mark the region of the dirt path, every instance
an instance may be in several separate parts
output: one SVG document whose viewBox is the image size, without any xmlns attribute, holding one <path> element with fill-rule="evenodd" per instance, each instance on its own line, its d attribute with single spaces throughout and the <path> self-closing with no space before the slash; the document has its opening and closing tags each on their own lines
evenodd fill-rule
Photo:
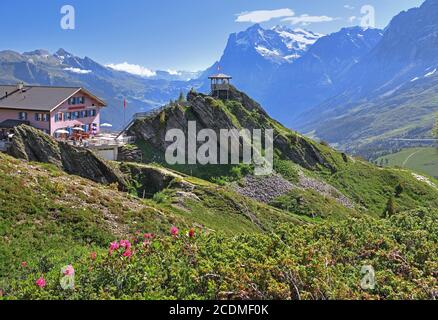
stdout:
<svg viewBox="0 0 438 320">
<path fill-rule="evenodd" d="M 418 150 L 414 152 L 408 156 L 402 164 L 402 167 L 405 167 L 408 161 L 414 156 L 418 153 L 422 151 L 423 150 Z"/>
</svg>

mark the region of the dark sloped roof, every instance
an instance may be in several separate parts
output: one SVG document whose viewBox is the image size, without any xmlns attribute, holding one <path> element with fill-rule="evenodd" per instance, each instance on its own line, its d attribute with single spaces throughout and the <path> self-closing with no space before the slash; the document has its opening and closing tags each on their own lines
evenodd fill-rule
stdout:
<svg viewBox="0 0 438 320">
<path fill-rule="evenodd" d="M 30 122 L 28 121 L 23 120 L 19 120 L 9 119 L 11 120 L 6 120 L 0 123 L 0 128 L 3 129 L 10 129 L 23 124 L 30 125 Z"/>
<path fill-rule="evenodd" d="M 0 108 L 25 110 L 46 111 L 51 111 L 75 94 L 82 90 L 88 95 L 95 99 L 104 106 L 105 102 L 96 97 L 84 89 L 79 87 L 62 87 L 28 86 L 24 86 L 23 90 L 17 90 L 16 86 L 0 86 Z M 6 92 L 8 92 L 8 96 L 6 96 Z"/>
</svg>

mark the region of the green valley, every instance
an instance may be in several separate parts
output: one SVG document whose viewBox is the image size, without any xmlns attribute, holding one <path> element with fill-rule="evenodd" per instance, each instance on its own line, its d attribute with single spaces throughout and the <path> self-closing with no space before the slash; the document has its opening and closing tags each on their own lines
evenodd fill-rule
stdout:
<svg viewBox="0 0 438 320">
<path fill-rule="evenodd" d="M 381 157 L 374 161 L 377 164 L 384 166 L 390 166 L 395 167 L 408 168 L 418 172 L 426 174 L 433 177 L 438 177 L 438 149 L 435 147 L 431 147 L 429 148 L 408 148 L 404 149 L 399 152 Z"/>
</svg>

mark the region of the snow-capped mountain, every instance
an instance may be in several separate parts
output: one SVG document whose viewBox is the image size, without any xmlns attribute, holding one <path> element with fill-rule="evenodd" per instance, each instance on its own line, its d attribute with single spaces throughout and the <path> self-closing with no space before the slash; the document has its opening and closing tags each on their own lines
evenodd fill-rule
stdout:
<svg viewBox="0 0 438 320">
<path fill-rule="evenodd" d="M 257 23 L 246 30 L 238 33 L 234 33 L 230 35 L 225 49 L 221 59 L 203 73 L 200 79 L 206 79 L 210 75 L 217 72 L 219 67 L 224 72 L 233 75 L 233 83 L 239 88 L 246 91 L 257 99 L 261 99 L 265 96 L 264 92 L 268 86 L 274 73 L 285 65 L 293 64 L 299 58 L 305 54 L 306 52 L 322 35 L 300 29 L 293 30 L 285 26 L 277 26 L 270 29 L 265 29 Z M 208 90 L 207 83 L 202 89 Z"/>
<path fill-rule="evenodd" d="M 325 35 L 321 34 L 299 28 L 295 29 L 291 29 L 285 26 L 280 25 L 274 27 L 271 29 L 275 32 L 282 38 L 283 42 L 289 50 L 290 54 L 283 57 L 288 61 L 292 61 L 302 56 L 308 49 L 311 46 L 320 38 Z"/>
<path fill-rule="evenodd" d="M 275 63 L 282 63 L 291 62 L 303 55 L 312 44 L 323 35 L 300 29 L 293 30 L 285 26 L 277 26 L 270 29 L 264 29 L 258 24 L 256 24 L 246 30 L 230 36 L 228 43 L 227 48 L 242 52 L 255 50 L 262 57 Z M 228 54 L 226 49 L 224 55 Z"/>
<path fill-rule="evenodd" d="M 293 121 L 295 117 L 329 98 L 343 91 L 344 79 L 348 83 L 344 76 L 347 71 L 355 65 L 378 44 L 382 37 L 383 31 L 379 29 L 365 29 L 358 27 L 344 28 L 339 31 L 320 38 L 299 58 L 291 64 L 285 65 L 277 70 L 273 76 L 273 80 L 266 92 L 266 96 L 263 101 L 269 106 L 275 107 L 274 115 L 278 117 L 287 114 L 290 119 L 281 119 L 287 123 L 297 125 Z"/>
</svg>

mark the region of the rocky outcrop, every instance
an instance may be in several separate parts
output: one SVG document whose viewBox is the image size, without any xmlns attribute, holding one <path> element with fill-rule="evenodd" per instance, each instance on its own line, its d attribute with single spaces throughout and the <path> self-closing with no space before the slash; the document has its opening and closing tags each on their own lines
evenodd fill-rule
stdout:
<svg viewBox="0 0 438 320">
<path fill-rule="evenodd" d="M 108 184 L 117 183 L 121 190 L 127 190 L 128 185 L 123 175 L 119 170 L 100 158 L 88 149 L 72 146 L 66 143 L 57 141 L 48 135 L 39 130 L 29 126 L 22 125 L 15 128 L 15 133 L 9 151 L 10 155 L 16 158 L 31 161 L 49 163 L 54 165 L 70 174 L 77 175 L 94 181 L 99 183 Z"/>
<path fill-rule="evenodd" d="M 157 193 L 165 189 L 170 188 L 180 189 L 184 191 L 192 191 L 194 187 L 193 185 L 185 181 L 183 176 L 177 173 L 167 169 L 159 167 L 148 165 L 132 163 L 121 163 L 119 166 L 120 169 L 130 181 L 130 185 L 134 186 L 135 190 L 140 197 L 147 198 L 151 198 Z"/>
<path fill-rule="evenodd" d="M 142 162 L 142 152 L 139 148 L 134 145 L 126 145 L 118 148 L 118 154 L 117 161 L 122 162 Z"/>
<path fill-rule="evenodd" d="M 159 113 L 146 118 L 137 120 L 131 128 L 129 134 L 136 137 L 140 141 L 145 142 L 153 152 L 163 153 L 172 142 L 165 142 L 166 133 L 171 129 L 179 129 L 188 134 L 188 121 L 195 121 L 198 132 L 203 129 L 212 129 L 219 135 L 220 129 L 275 129 L 274 146 L 284 159 L 290 160 L 309 170 L 317 170 L 325 167 L 333 172 L 337 170 L 328 158 L 320 150 L 318 144 L 295 133 L 285 128 L 281 124 L 270 118 L 260 105 L 245 94 L 232 87 L 231 88 L 228 101 L 219 100 L 193 91 L 189 92 L 186 102 L 174 103 L 165 108 Z M 149 159 L 144 160 L 154 162 L 157 158 Z"/>
</svg>

